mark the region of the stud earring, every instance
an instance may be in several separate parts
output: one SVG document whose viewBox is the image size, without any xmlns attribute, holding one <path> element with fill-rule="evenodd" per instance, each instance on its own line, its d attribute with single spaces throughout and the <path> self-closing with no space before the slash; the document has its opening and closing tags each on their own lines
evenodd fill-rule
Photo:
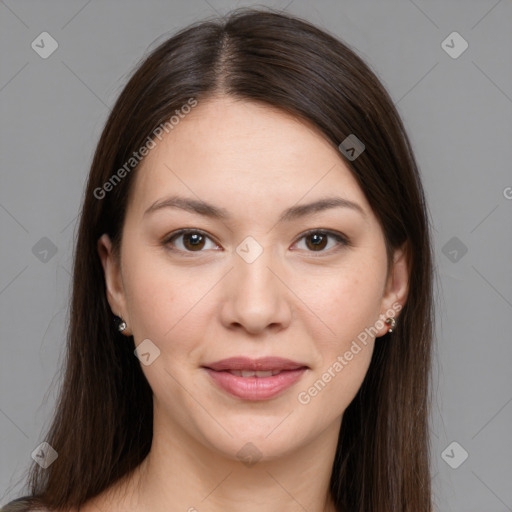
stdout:
<svg viewBox="0 0 512 512">
<path fill-rule="evenodd" d="M 116 325 L 118 331 L 122 333 L 127 329 L 127 323 L 120 317 L 116 315 L 114 315 L 114 322 Z"/>
<path fill-rule="evenodd" d="M 396 325 L 396 321 L 395 318 L 389 317 L 388 317 L 385 322 L 386 324 L 390 326 L 390 327 L 388 330 L 389 333 L 392 333 Z"/>
</svg>

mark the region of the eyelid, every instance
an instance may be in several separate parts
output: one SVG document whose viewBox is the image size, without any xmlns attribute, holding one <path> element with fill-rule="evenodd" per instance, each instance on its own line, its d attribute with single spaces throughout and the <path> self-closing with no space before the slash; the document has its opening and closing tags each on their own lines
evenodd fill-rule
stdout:
<svg viewBox="0 0 512 512">
<path fill-rule="evenodd" d="M 328 229 L 318 228 L 314 228 L 302 233 L 297 239 L 297 241 L 309 235 L 316 233 L 320 233 L 329 235 L 336 239 L 338 239 L 347 245 L 350 245 L 350 241 L 348 237 L 342 233 Z"/>
</svg>

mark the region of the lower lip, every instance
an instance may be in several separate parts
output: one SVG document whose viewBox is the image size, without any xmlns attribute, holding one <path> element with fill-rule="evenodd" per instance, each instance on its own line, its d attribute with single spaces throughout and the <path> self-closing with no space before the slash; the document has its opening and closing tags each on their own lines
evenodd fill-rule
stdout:
<svg viewBox="0 0 512 512">
<path fill-rule="evenodd" d="M 236 397 L 247 400 L 262 400 L 269 399 L 279 394 L 289 388 L 299 380 L 305 372 L 307 368 L 284 371 L 279 374 L 269 377 L 242 377 L 234 375 L 226 371 L 215 371 L 206 367 L 205 369 L 215 382 L 225 391 Z"/>
</svg>

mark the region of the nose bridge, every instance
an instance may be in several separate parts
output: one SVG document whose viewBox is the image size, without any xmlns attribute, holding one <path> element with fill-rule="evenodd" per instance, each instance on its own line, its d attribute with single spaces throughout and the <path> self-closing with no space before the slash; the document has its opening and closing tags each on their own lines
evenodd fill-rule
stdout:
<svg viewBox="0 0 512 512">
<path fill-rule="evenodd" d="M 276 253 L 271 247 L 264 247 L 251 237 L 247 237 L 236 249 L 233 262 L 234 268 L 229 277 L 230 281 L 228 294 L 225 298 L 226 302 L 223 309 L 224 313 L 224 321 L 230 324 L 240 324 L 253 333 L 263 329 L 272 324 L 288 325 L 290 315 L 285 292 L 286 288 L 274 274 L 279 272 L 279 266 Z"/>
<path fill-rule="evenodd" d="M 247 237 L 236 249 L 236 256 L 234 261 L 236 286 L 238 292 L 255 300 L 259 298 L 264 298 L 267 303 L 276 297 L 279 292 L 275 277 L 269 268 L 277 267 L 276 260 L 273 249 L 270 246 L 264 247 L 252 237 Z"/>
</svg>

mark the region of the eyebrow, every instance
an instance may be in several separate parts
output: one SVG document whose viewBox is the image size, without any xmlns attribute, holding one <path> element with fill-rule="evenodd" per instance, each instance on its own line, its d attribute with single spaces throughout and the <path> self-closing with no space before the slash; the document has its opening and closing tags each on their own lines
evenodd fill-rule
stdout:
<svg viewBox="0 0 512 512">
<path fill-rule="evenodd" d="M 172 196 L 161 200 L 158 200 L 154 203 L 144 212 L 144 216 L 159 210 L 166 208 L 177 208 L 194 213 L 215 219 L 228 221 L 232 218 L 231 214 L 225 209 L 211 204 L 201 200 L 176 196 Z M 289 222 L 307 215 L 334 208 L 348 208 L 359 213 L 365 218 L 368 216 L 360 205 L 347 199 L 339 197 L 327 197 L 307 204 L 293 206 L 285 210 L 281 215 L 278 222 Z"/>
</svg>

